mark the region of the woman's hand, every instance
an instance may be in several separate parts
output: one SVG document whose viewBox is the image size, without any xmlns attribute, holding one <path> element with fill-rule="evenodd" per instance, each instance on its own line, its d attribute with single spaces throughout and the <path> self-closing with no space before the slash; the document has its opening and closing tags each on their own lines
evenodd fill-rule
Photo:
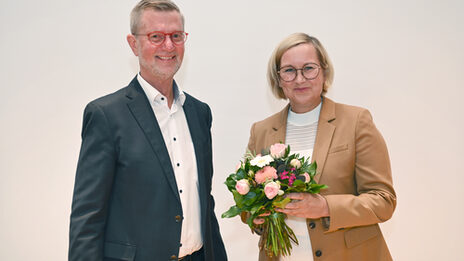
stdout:
<svg viewBox="0 0 464 261">
<path fill-rule="evenodd" d="M 264 223 L 265 221 L 265 219 L 263 218 L 258 218 L 261 217 L 265 217 L 270 215 L 270 212 L 268 211 L 264 213 L 259 215 L 259 217 L 254 219 L 253 222 L 256 225 L 260 225 Z"/>
<path fill-rule="evenodd" d="M 316 219 L 329 216 L 329 208 L 327 202 L 325 198 L 319 194 L 301 193 L 291 193 L 286 196 L 293 200 L 282 209 L 277 207 L 275 210 L 289 215 L 305 218 Z"/>
</svg>

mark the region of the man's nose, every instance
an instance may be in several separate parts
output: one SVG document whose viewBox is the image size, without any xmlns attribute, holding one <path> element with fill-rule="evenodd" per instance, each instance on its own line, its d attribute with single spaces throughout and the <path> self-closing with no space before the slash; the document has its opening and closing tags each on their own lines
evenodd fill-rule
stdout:
<svg viewBox="0 0 464 261">
<path fill-rule="evenodd" d="M 170 50 L 174 49 L 174 44 L 171 39 L 171 36 L 170 35 L 166 35 L 166 37 L 163 43 L 163 47 L 168 50 Z"/>
</svg>

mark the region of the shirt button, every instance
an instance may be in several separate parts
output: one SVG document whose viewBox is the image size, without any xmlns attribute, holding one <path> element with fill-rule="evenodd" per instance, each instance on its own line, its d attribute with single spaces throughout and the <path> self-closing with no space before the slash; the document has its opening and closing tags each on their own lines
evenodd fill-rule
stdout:
<svg viewBox="0 0 464 261">
<path fill-rule="evenodd" d="M 176 141 L 176 137 L 174 137 L 173 140 Z"/>
<path fill-rule="evenodd" d="M 182 243 L 180 243 L 180 247 L 182 247 Z"/>
<path fill-rule="evenodd" d="M 310 228 L 313 229 L 317 226 L 316 225 L 314 222 L 310 222 L 309 225 Z"/>
<path fill-rule="evenodd" d="M 164 101 L 164 97 L 161 97 L 161 100 Z"/>
<path fill-rule="evenodd" d="M 183 192 L 182 189 L 178 192 L 182 193 Z"/>
<path fill-rule="evenodd" d="M 178 168 L 180 165 L 180 163 L 177 163 Z"/>
<path fill-rule="evenodd" d="M 318 250 L 315 252 L 316 257 L 318 257 L 322 256 L 322 251 Z"/>
</svg>

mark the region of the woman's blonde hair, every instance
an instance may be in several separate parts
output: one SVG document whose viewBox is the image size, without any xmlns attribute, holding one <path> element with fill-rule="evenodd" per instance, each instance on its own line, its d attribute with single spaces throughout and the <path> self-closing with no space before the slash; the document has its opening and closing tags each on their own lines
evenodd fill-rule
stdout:
<svg viewBox="0 0 464 261">
<path fill-rule="evenodd" d="M 287 99 L 282 89 L 279 84 L 279 76 L 278 72 L 280 69 L 281 59 L 284 53 L 291 48 L 301 44 L 310 43 L 316 50 L 317 54 L 322 71 L 323 71 L 324 79 L 322 95 L 326 95 L 325 94 L 333 82 L 334 72 L 333 66 L 325 49 L 317 38 L 308 35 L 304 33 L 294 33 L 285 38 L 283 41 L 281 41 L 272 54 L 269 61 L 268 66 L 267 76 L 270 87 L 273 93 L 277 98 L 282 99 Z"/>
</svg>

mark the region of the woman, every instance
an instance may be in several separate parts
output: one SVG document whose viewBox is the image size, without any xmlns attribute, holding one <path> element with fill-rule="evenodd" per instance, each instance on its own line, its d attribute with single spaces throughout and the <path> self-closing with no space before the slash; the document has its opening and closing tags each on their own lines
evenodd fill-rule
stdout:
<svg viewBox="0 0 464 261">
<path fill-rule="evenodd" d="M 336 103 L 324 96 L 333 81 L 333 68 L 325 49 L 317 39 L 302 33 L 297 33 L 289 36 L 279 44 L 270 58 L 268 70 L 268 78 L 272 91 L 277 98 L 288 99 L 289 103 L 282 111 L 252 125 L 248 149 L 257 153 L 275 143 L 283 141 L 291 147 L 292 152 L 309 158 L 317 163 L 316 182 L 328 185 L 328 189 L 323 190 L 321 194 L 295 193 L 288 195 L 293 200 L 285 208 L 276 210 L 287 214 L 287 223 L 297 236 L 300 245 L 293 245 L 292 256 L 268 258 L 262 249 L 260 253 L 260 260 L 377 260 L 392 260 L 378 223 L 388 220 L 392 215 L 396 205 L 396 195 L 392 185 L 391 171 L 388 153 L 384 140 L 374 124 L 368 110 L 362 108 Z M 265 217 L 254 220 L 255 224 L 262 224 Z"/>
</svg>

